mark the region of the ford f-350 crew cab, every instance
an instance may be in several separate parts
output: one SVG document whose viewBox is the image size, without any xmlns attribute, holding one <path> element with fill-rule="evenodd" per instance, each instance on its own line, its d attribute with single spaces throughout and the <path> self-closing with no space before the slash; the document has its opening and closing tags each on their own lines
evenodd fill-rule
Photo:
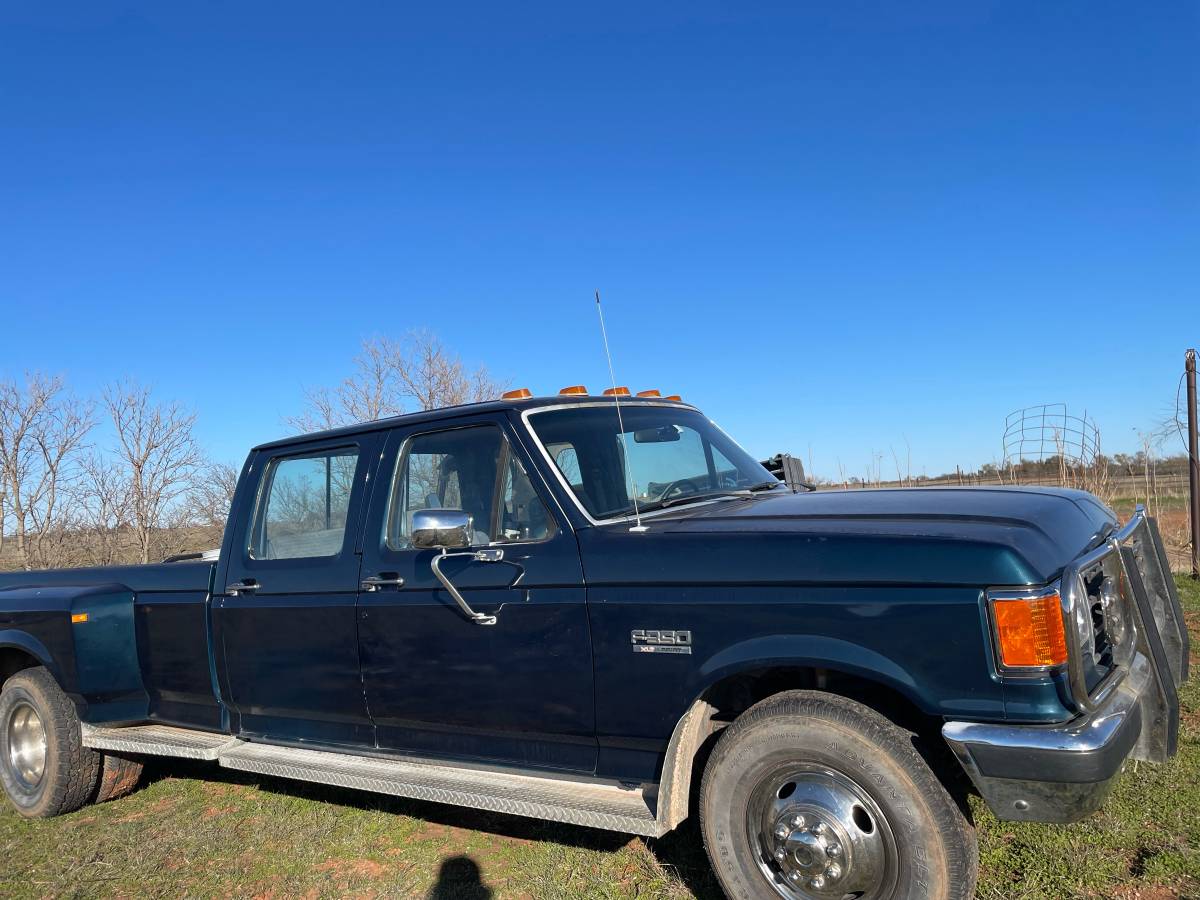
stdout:
<svg viewBox="0 0 1200 900">
<path fill-rule="evenodd" d="M 238 769 L 657 837 L 678 826 L 697 796 L 702 834 L 720 883 L 732 897 L 835 898 L 968 898 L 973 889 L 978 854 L 959 788 L 971 784 L 1001 819 L 1071 822 L 1099 807 L 1127 758 L 1162 761 L 1176 751 L 1179 685 L 1187 676 L 1187 636 L 1156 525 L 1141 510 L 1124 526 L 1091 494 L 1067 490 L 974 488 L 796 492 L 782 484 L 694 407 L 669 399 L 571 395 L 537 398 L 516 398 L 403 416 L 257 446 L 242 469 L 219 559 L 130 567 L 13 573 L 0 578 L 0 775 L 9 798 L 28 817 L 61 814 L 132 789 L 145 754 L 197 758 Z"/>
</svg>

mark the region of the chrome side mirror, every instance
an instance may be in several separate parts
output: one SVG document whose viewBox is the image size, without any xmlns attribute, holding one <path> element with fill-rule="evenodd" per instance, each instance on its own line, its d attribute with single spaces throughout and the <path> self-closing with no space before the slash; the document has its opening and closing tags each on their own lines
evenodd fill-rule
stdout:
<svg viewBox="0 0 1200 900">
<path fill-rule="evenodd" d="M 473 531 L 473 517 L 465 511 L 453 509 L 427 509 L 413 512 L 411 540 L 413 547 L 420 549 L 458 549 L 470 547 L 472 543 Z"/>
</svg>

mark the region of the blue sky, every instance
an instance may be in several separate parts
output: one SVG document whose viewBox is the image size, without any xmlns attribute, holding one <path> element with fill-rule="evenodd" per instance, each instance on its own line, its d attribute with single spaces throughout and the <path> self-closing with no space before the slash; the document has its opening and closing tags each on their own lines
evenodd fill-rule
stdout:
<svg viewBox="0 0 1200 900">
<path fill-rule="evenodd" d="M 412 5 L 384 3 L 4 4 L 0 16 L 0 292 L 4 338 L 0 376 L 32 369 L 63 373 L 80 392 L 129 374 L 196 409 L 202 438 L 216 456 L 237 462 L 251 443 L 286 433 L 283 419 L 300 411 L 304 388 L 337 381 L 364 336 L 427 326 L 464 357 L 537 392 L 608 381 L 591 292 L 602 289 L 619 378 L 635 388 L 657 386 L 695 401 L 754 453 L 810 452 L 818 474 L 864 472 L 874 453 L 912 455 L 914 472 L 970 467 L 997 458 L 1005 413 L 1022 405 L 1062 400 L 1099 421 L 1106 450 L 1132 449 L 1172 404 L 1185 346 L 1200 344 L 1200 13 L 1195 3 L 956 3 Z"/>
</svg>

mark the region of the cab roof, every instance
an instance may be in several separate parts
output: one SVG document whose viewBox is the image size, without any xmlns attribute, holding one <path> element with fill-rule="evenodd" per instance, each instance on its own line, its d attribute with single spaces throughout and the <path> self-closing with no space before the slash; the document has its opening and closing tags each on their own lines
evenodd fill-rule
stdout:
<svg viewBox="0 0 1200 900">
<path fill-rule="evenodd" d="M 404 414 L 356 424 L 278 439 L 256 445 L 252 449 L 256 451 L 296 445 L 307 442 L 356 435 L 397 427 L 457 418 L 462 416 L 513 411 L 520 413 L 530 409 L 552 406 L 585 406 L 615 403 L 615 397 L 600 395 L 555 395 L 521 399 L 495 400 L 464 404 Z M 622 406 L 648 405 L 665 405 L 692 410 L 696 409 L 692 404 L 660 398 L 641 398 L 633 396 L 619 397 Z"/>
</svg>

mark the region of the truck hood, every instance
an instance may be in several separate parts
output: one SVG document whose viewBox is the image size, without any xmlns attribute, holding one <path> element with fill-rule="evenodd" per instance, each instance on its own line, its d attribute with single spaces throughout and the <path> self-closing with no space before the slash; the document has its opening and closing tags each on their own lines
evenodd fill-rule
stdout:
<svg viewBox="0 0 1200 900">
<path fill-rule="evenodd" d="M 1071 489 L 975 487 L 827 491 L 795 494 L 783 490 L 750 499 L 734 499 L 682 509 L 668 516 L 646 517 L 645 522 L 661 540 L 646 540 L 647 535 L 630 535 L 634 540 L 622 540 L 626 527 L 598 529 L 585 544 L 619 542 L 627 569 L 653 570 L 667 580 L 718 583 L 734 580 L 844 584 L 868 583 L 981 586 L 1039 584 L 1054 580 L 1068 562 L 1101 542 L 1118 522 L 1112 512 L 1091 494 Z M 625 580 L 603 563 L 603 554 L 584 552 L 588 580 Z M 641 537 L 646 566 L 629 566 L 630 556 L 643 557 L 634 541 Z"/>
</svg>

